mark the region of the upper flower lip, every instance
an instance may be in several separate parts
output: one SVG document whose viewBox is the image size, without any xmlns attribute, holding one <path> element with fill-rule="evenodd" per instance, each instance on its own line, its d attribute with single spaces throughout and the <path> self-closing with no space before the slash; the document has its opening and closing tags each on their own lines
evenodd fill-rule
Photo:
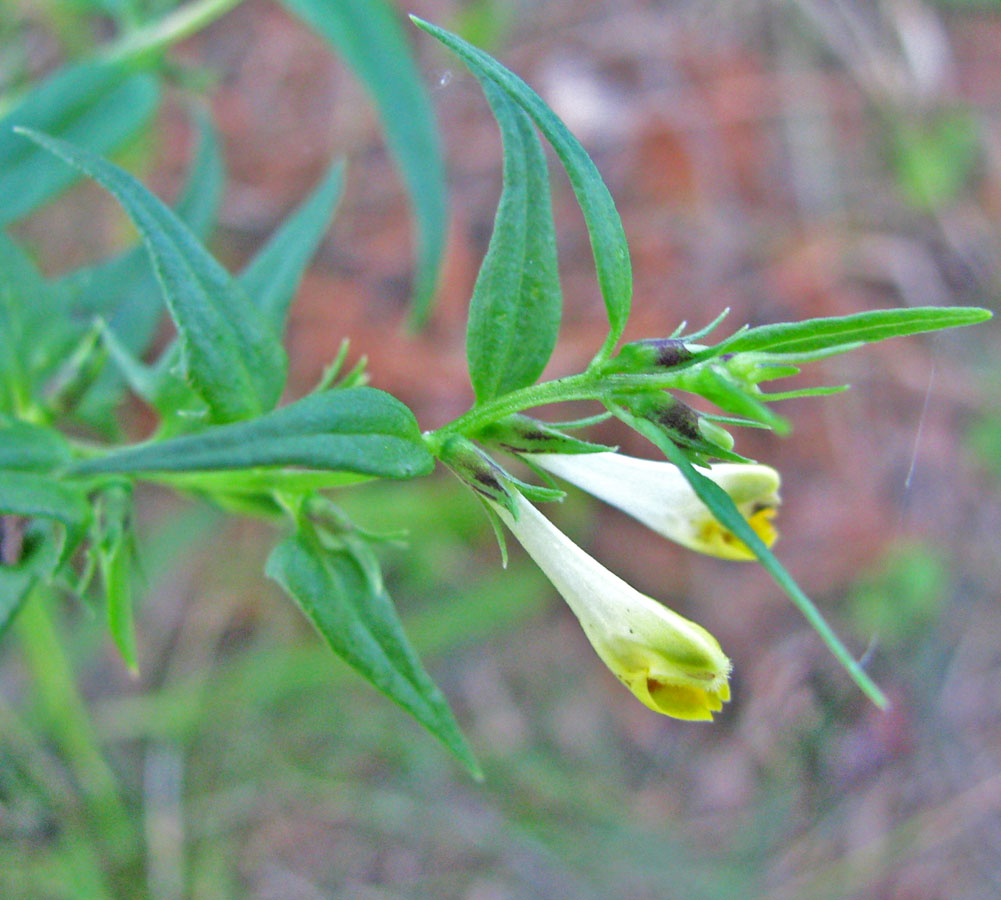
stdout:
<svg viewBox="0 0 1001 900">
<path fill-rule="evenodd" d="M 492 506 L 571 607 L 596 651 L 617 678 L 651 709 L 677 718 L 709 721 L 730 696 L 728 682 L 730 662 L 713 636 L 705 629 L 636 590 L 572 542 L 519 493 L 515 502 L 515 515 L 499 503 Z"/>
<path fill-rule="evenodd" d="M 678 468 L 669 463 L 606 452 L 583 455 L 533 454 L 531 460 L 543 468 L 631 515 L 656 532 L 690 549 L 735 561 L 753 559 L 753 554 L 742 542 L 718 523 L 710 511 L 698 498 Z M 727 492 L 735 504 L 764 542 L 770 546 L 777 536 L 771 521 L 779 501 L 780 476 L 776 470 L 766 465 L 721 463 L 709 467 L 707 475 Z"/>
</svg>

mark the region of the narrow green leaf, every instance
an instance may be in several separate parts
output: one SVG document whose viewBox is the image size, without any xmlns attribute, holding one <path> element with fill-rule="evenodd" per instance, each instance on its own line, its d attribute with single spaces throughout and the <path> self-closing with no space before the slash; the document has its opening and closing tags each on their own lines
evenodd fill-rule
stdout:
<svg viewBox="0 0 1001 900">
<path fill-rule="evenodd" d="M 105 62 L 88 62 L 61 69 L 33 88 L 0 119 L 0 227 L 22 217 L 71 184 L 78 175 L 53 161 L 47 154 L 18 137 L 13 130 L 17 126 L 33 128 L 62 138 L 101 154 L 111 151 L 136 132 L 152 115 L 159 101 L 158 83 L 151 75 L 131 73 L 124 65 Z"/>
<path fill-rule="evenodd" d="M 138 667 L 133 612 L 132 581 L 132 557 L 133 543 L 129 520 L 131 513 L 131 498 L 128 491 L 123 488 L 115 486 L 104 492 L 101 498 L 101 534 L 97 543 L 97 558 L 106 597 L 108 628 L 114 642 L 126 665 L 132 673 L 138 673 Z"/>
<path fill-rule="evenodd" d="M 556 344 L 561 312 L 561 301 L 555 236 L 545 155 L 528 116 L 492 81 L 485 77 L 480 80 L 502 132 L 504 151 L 504 184 L 486 257 L 481 266 L 470 305 L 467 333 L 467 354 L 470 376 L 479 403 L 533 383 L 542 372 Z"/>
<path fill-rule="evenodd" d="M 247 296 L 176 215 L 128 173 L 88 152 L 36 132 L 25 130 L 21 133 L 95 179 L 116 196 L 141 233 L 152 260 L 170 313 L 178 329 L 186 369 L 191 383 L 209 406 L 214 420 L 226 422 L 250 417 L 273 408 L 282 390 L 287 362 L 282 346 Z"/>
<path fill-rule="evenodd" d="M 820 318 L 803 321 L 762 326 L 740 332 L 716 345 L 697 354 L 695 360 L 731 353 L 766 351 L 777 353 L 805 353 L 854 342 L 874 342 L 893 337 L 975 324 L 991 319 L 992 313 L 988 310 L 975 307 L 911 307 L 866 312 L 839 317 Z"/>
<path fill-rule="evenodd" d="M 193 117 L 197 133 L 197 140 L 191 164 L 177 201 L 176 208 L 177 215 L 201 240 L 206 240 L 215 227 L 225 182 L 225 168 L 219 136 L 208 110 L 200 106 L 194 109 Z"/>
<path fill-rule="evenodd" d="M 238 277 L 239 282 L 275 333 L 283 333 L 289 306 L 308 263 L 322 240 L 343 190 L 343 163 L 336 162 L 310 195 L 273 235 Z"/>
<path fill-rule="evenodd" d="M 69 445 L 61 434 L 53 429 L 18 421 L 5 422 L 0 419 L 0 478 L 4 477 L 2 470 L 43 472 L 53 470 L 69 461 L 70 455 Z"/>
<path fill-rule="evenodd" d="M 332 650 L 381 691 L 399 704 L 444 744 L 475 777 L 481 777 L 481 772 L 442 693 L 427 673 L 405 635 L 396 610 L 372 564 L 360 556 L 357 548 L 332 549 L 323 547 L 313 529 L 307 525 L 301 531 L 278 544 L 268 559 L 265 572 L 292 597 Z"/>
<path fill-rule="evenodd" d="M 361 387 L 314 394 L 250 421 L 210 427 L 197 433 L 138 445 L 81 462 L 68 469 L 71 474 L 84 475 L 118 472 L 187 472 L 274 466 L 295 466 L 313 469 L 340 471 L 391 478 L 410 478 L 429 473 L 434 464 L 411 411 L 393 396 L 372 388 Z"/>
<path fill-rule="evenodd" d="M 41 386 L 64 361 L 83 331 L 78 323 L 65 314 L 66 299 L 64 291 L 45 280 L 25 251 L 0 232 L 0 401 L 8 411 L 15 412 L 31 399 L 37 401 Z"/>
<path fill-rule="evenodd" d="M 532 88 L 490 56 L 452 33 L 412 16 L 414 23 L 437 39 L 460 57 L 480 80 L 489 79 L 507 93 L 532 119 L 551 144 L 564 167 L 581 208 L 589 231 L 598 280 L 606 307 L 610 325 L 610 333 L 597 357 L 599 361 L 607 358 L 623 331 L 630 309 L 632 290 L 631 264 L 623 227 L 612 198 L 596 167 L 579 142 Z"/>
<path fill-rule="evenodd" d="M 418 325 L 424 323 L 434 297 L 447 228 L 446 190 L 442 155 L 429 101 L 395 9 L 385 0 L 284 0 L 286 6 L 308 23 L 340 53 L 367 88 L 380 114 L 387 142 L 409 191 L 417 226 L 417 267 L 411 320 Z"/>
</svg>

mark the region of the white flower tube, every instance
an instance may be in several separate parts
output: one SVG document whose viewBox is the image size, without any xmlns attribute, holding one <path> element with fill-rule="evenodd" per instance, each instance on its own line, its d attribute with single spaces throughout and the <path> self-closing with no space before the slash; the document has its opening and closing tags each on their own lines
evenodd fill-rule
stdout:
<svg viewBox="0 0 1001 900">
<path fill-rule="evenodd" d="M 532 454 L 529 458 L 541 467 L 631 515 L 654 531 L 690 549 L 727 559 L 749 560 L 755 557 L 742 541 L 718 523 L 708 508 L 698 498 L 678 468 L 670 463 L 636 458 L 617 453 L 603 452 L 590 454 Z M 771 522 L 779 502 L 780 475 L 776 470 L 766 465 L 725 463 L 711 466 L 705 474 L 726 491 L 757 534 L 770 547 L 777 535 Z"/>
<path fill-rule="evenodd" d="M 639 592 L 596 561 L 563 534 L 525 498 L 518 494 L 516 499 L 517 519 L 497 502 L 491 505 L 560 593 L 579 620 L 592 646 L 610 669 L 647 707 L 664 714 L 687 720 L 710 720 L 730 696 L 728 681 L 731 664 L 710 632 Z"/>
</svg>

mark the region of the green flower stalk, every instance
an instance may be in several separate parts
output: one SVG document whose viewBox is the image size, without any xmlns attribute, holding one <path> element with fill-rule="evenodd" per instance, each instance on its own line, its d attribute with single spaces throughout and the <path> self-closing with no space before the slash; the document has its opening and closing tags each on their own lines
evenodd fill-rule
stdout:
<svg viewBox="0 0 1001 900">
<path fill-rule="evenodd" d="M 670 463 L 637 458 L 617 453 L 604 452 L 582 455 L 534 454 L 529 458 L 541 467 L 629 514 L 657 533 L 692 550 L 730 560 L 754 560 L 755 556 L 745 544 L 719 522 L 697 496 L 678 468 Z M 761 539 L 770 548 L 778 534 L 772 523 L 779 501 L 780 476 L 776 470 L 766 465 L 721 463 L 710 466 L 704 474 L 724 489 Z"/>
<path fill-rule="evenodd" d="M 685 720 L 711 720 L 730 697 L 728 681 L 731 665 L 715 638 L 706 630 L 633 588 L 578 547 L 521 495 L 515 495 L 515 515 L 497 502 L 491 505 L 570 606 L 598 655 L 615 675 L 645 705 L 659 713 Z"/>
</svg>

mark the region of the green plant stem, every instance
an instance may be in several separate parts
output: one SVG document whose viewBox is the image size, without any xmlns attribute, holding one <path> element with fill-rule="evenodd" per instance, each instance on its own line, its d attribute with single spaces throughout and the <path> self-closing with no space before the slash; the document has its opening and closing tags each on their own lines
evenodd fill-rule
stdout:
<svg viewBox="0 0 1001 900">
<path fill-rule="evenodd" d="M 102 55 L 110 61 L 123 61 L 136 60 L 148 54 L 153 54 L 172 44 L 196 33 L 240 4 L 244 0 L 196 0 L 173 11 L 156 22 L 125 34 L 105 50 Z"/>
<path fill-rule="evenodd" d="M 588 372 L 542 383 L 511 392 L 495 399 L 476 406 L 446 425 L 425 434 L 425 439 L 432 453 L 437 455 L 446 437 L 456 434 L 470 434 L 495 421 L 523 410 L 550 403 L 587 399 L 601 399 L 606 390 L 605 381 Z"/>
<path fill-rule="evenodd" d="M 16 623 L 26 663 L 31 674 L 44 719 L 77 779 L 88 806 L 98 825 L 97 831 L 113 842 L 128 832 L 128 816 L 115 779 L 99 749 L 84 701 L 77 689 L 74 676 L 51 618 L 43 603 L 44 595 L 35 589 L 17 618 Z"/>
</svg>

